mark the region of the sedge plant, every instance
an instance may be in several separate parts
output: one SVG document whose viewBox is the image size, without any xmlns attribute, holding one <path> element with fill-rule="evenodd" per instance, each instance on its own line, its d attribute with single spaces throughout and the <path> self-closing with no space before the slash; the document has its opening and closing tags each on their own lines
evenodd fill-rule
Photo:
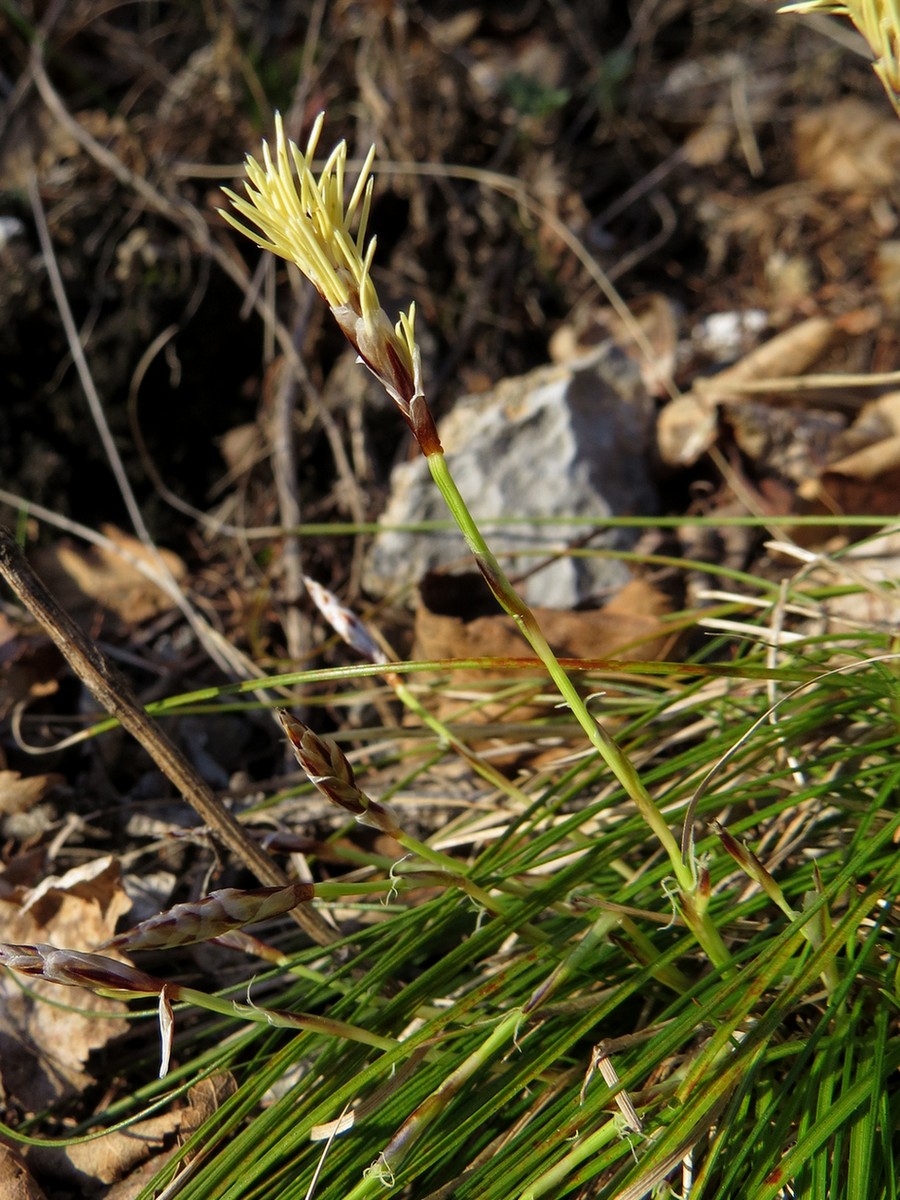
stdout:
<svg viewBox="0 0 900 1200">
<path fill-rule="evenodd" d="M 430 473 L 495 599 L 522 633 L 595 750 L 610 769 L 665 852 L 676 884 L 674 891 L 681 915 L 714 966 L 727 971 L 730 956 L 716 927 L 708 915 L 708 875 L 691 851 L 686 856 L 628 757 L 593 714 L 548 643 L 535 616 L 494 556 L 458 489 L 446 459 L 424 389 L 421 355 L 415 336 L 415 304 L 392 323 L 379 301 L 372 274 L 377 238 L 365 239 L 374 181 L 371 173 L 376 149 L 371 147 L 348 199 L 346 195 L 347 145 L 342 141 L 331 152 L 317 177 L 311 169 L 325 119 L 318 115 L 304 151 L 286 137 L 280 116 L 276 118 L 275 151 L 264 141 L 261 162 L 248 155 L 246 198 L 225 189 L 235 212 L 221 211 L 225 219 L 259 246 L 296 265 L 318 291 L 361 362 L 378 379 L 400 411 L 427 462 Z"/>
<path fill-rule="evenodd" d="M 424 395 L 413 308 L 391 325 L 370 280 L 375 240 L 365 241 L 373 160 L 345 198 L 346 151 L 339 145 L 317 178 L 310 170 L 321 121 L 303 155 L 282 136 L 250 168 L 250 190 L 232 220 L 262 244 L 304 267 L 361 358 L 395 399 L 498 599 L 528 638 L 597 752 L 513 792 L 403 685 L 404 665 L 389 661 L 350 612 L 310 579 L 305 585 L 334 628 L 381 671 L 398 698 L 512 803 L 497 841 L 487 842 L 472 869 L 410 833 L 403 808 L 362 791 L 344 751 L 283 712 L 282 726 L 306 775 L 333 806 L 401 846 L 409 862 L 378 859 L 373 875 L 241 892 L 229 888 L 164 912 L 86 953 L 38 944 L 1 944 L 0 965 L 23 977 L 157 1003 L 167 1087 L 178 1086 L 179 1074 L 240 1061 L 241 1091 L 181 1153 L 202 1153 L 196 1177 L 184 1172 L 185 1194 L 201 1200 L 310 1200 L 312 1195 L 369 1200 L 392 1194 L 479 1200 L 646 1195 L 703 1141 L 691 1195 L 779 1197 L 778 1170 L 810 1195 L 895 1196 L 885 1133 L 893 1119 L 885 1087 L 900 1065 L 895 1013 L 899 976 L 890 943 L 900 818 L 889 814 L 897 787 L 894 655 L 872 635 L 796 644 L 784 661 L 761 664 L 754 648 L 767 610 L 783 601 L 805 611 L 818 595 L 794 583 L 785 599 L 761 580 L 758 607 L 734 593 L 719 616 L 744 616 L 745 654 L 726 663 L 656 664 L 658 691 L 619 675 L 607 709 L 619 719 L 617 741 L 599 727 L 485 544 L 452 482 Z M 166 952 L 204 939 L 254 954 L 273 970 L 242 998 L 208 993 L 123 964 L 111 955 Z M 246 924 L 354 896 L 377 914 L 327 953 L 317 946 L 287 954 L 247 933 Z M 679 852 L 664 817 L 675 809 L 715 830 L 712 838 Z M 680 920 L 653 907 L 665 875 L 675 875 Z M 148 1200 L 179 1175 L 176 1158 L 141 1193 Z M 816 745 L 808 770 L 786 761 L 786 747 Z M 760 719 L 758 684 L 785 688 Z M 818 857 L 771 842 L 782 827 Z M 690 970 L 697 943 L 721 971 Z M 173 1044 L 173 1022 L 186 1006 L 195 1013 Z M 210 1048 L 180 1062 L 187 1037 Z M 624 1033 L 588 1049 L 599 1032 Z M 106 1120 L 130 1113 L 124 1101 Z M 797 1037 L 799 1012 L 810 1036 Z M 598 666 L 589 684 L 606 685 Z"/>
<path fill-rule="evenodd" d="M 345 197 L 346 152 L 339 146 L 316 177 L 309 166 L 322 126 L 318 121 L 305 155 L 287 142 L 279 122 L 275 147 L 249 166 L 250 188 L 233 221 L 258 242 L 305 268 L 362 360 L 394 397 L 499 601 L 514 615 L 597 751 L 524 783 L 471 866 L 413 836 L 403 804 L 367 796 L 343 751 L 284 712 L 281 723 L 307 776 L 331 804 L 408 853 L 402 864 L 374 851 L 365 870 L 333 880 L 242 892 L 230 888 L 173 908 L 85 952 L 37 944 L 0 946 L 0 964 L 23 976 L 119 997 L 149 998 L 158 1011 L 167 1076 L 108 1106 L 106 1127 L 190 1075 L 235 1064 L 239 1091 L 140 1192 L 140 1200 L 179 1194 L 194 1200 L 375 1200 L 380 1197 L 469 1200 L 643 1197 L 682 1170 L 681 1190 L 694 1198 L 828 1196 L 848 1200 L 897 1196 L 893 1166 L 900 980 L 895 942 L 900 888 L 895 647 L 885 634 L 810 636 L 770 659 L 758 647 L 779 604 L 806 613 L 831 593 L 798 575 L 784 597 L 768 581 L 747 577 L 705 617 L 714 635 L 693 663 L 652 663 L 641 681 L 618 674 L 605 711 L 617 721 L 616 741 L 598 726 L 495 561 L 453 487 L 424 395 L 413 309 L 391 324 L 370 279 L 376 244 L 365 237 L 372 158 Z M 123 964 L 115 955 L 163 952 L 204 939 L 244 949 L 266 964 L 245 995 L 211 994 Z M 319 901 L 364 914 L 342 943 L 283 951 L 270 924 L 265 945 L 243 927 Z M 306 581 L 322 611 L 424 722 L 428 711 L 402 683 L 408 665 L 389 664 L 335 599 Z M 675 848 L 664 814 L 678 811 L 713 832 L 698 847 Z M 660 887 L 675 874 L 680 915 L 657 911 Z M 427 722 L 439 745 L 465 754 L 465 740 L 435 721 Z M 472 767 L 509 799 L 487 764 L 467 755 Z M 585 685 L 600 692 L 611 681 L 596 665 Z M 729 619 L 729 639 L 716 635 L 710 613 Z M 698 943 L 721 971 L 696 968 Z M 298 672 L 284 683 L 310 683 Z"/>
</svg>

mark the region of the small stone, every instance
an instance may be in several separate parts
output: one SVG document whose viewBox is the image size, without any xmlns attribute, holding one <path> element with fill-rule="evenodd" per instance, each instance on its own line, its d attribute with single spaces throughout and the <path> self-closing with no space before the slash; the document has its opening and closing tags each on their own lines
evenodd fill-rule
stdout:
<svg viewBox="0 0 900 1200">
<path fill-rule="evenodd" d="M 546 518 L 591 517 L 599 528 L 609 516 L 650 514 L 656 510 L 656 496 L 648 467 L 655 405 L 642 384 L 638 367 L 610 341 L 575 362 L 538 368 L 525 376 L 504 380 L 488 394 L 462 397 L 438 429 L 455 482 L 489 543 L 511 578 L 527 574 L 522 589 L 529 604 L 567 609 L 625 585 L 631 575 L 625 563 L 585 554 L 557 556 L 569 546 L 583 546 L 592 525 L 538 523 Z M 473 566 L 460 532 L 405 533 L 386 529 L 377 535 L 366 559 L 364 586 L 378 597 L 417 583 L 426 573 L 449 566 L 465 572 Z M 423 458 L 396 466 L 392 478 L 392 493 L 381 519 L 386 526 L 444 519 L 449 515 Z M 631 530 L 611 530 L 591 537 L 587 549 L 627 549 L 637 536 Z M 534 518 L 534 523 L 502 525 L 504 518 Z"/>
</svg>

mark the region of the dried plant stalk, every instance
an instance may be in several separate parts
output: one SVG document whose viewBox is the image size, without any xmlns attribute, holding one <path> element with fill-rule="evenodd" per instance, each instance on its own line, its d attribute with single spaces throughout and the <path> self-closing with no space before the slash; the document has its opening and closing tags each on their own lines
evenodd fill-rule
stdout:
<svg viewBox="0 0 900 1200">
<path fill-rule="evenodd" d="M 289 881 L 268 855 L 261 850 L 231 813 L 222 805 L 209 786 L 151 716 L 145 711 L 127 682 L 57 602 L 44 583 L 31 568 L 11 533 L 0 525 L 0 571 L 18 597 L 45 629 L 75 672 L 101 704 L 145 749 L 159 768 L 207 824 L 262 883 L 277 887 L 287 886 Z M 294 908 L 292 917 L 321 946 L 336 941 L 336 935 L 314 909 Z"/>
</svg>

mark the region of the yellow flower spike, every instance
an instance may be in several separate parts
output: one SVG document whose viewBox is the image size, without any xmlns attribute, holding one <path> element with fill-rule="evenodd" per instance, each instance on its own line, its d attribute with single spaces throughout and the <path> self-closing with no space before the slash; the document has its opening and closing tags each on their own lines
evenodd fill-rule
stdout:
<svg viewBox="0 0 900 1200">
<path fill-rule="evenodd" d="M 330 153 L 317 179 L 310 168 L 323 126 L 324 114 L 317 116 L 304 151 L 285 137 L 281 116 L 277 114 L 274 156 L 269 144 L 263 141 L 261 162 L 248 155 L 246 199 L 223 188 L 236 212 L 257 228 L 248 227 L 231 212 L 220 210 L 222 216 L 257 245 L 297 265 L 323 296 L 343 332 L 363 362 L 381 382 L 397 404 L 426 453 L 433 453 L 440 445 L 423 397 L 420 354 L 414 338 L 414 306 L 393 326 L 381 306 L 371 275 L 377 239 L 365 240 L 374 182 L 371 173 L 375 152 L 374 146 L 369 150 L 348 202 L 345 198 L 347 147 L 343 140 Z M 356 219 L 358 228 L 354 237 L 350 229 Z"/>
</svg>

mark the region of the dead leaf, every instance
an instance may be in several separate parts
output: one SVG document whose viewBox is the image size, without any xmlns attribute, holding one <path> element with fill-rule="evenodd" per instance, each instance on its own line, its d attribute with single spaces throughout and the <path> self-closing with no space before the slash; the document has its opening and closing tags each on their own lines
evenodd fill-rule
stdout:
<svg viewBox="0 0 900 1200">
<path fill-rule="evenodd" d="M 722 163 L 728 155 L 734 140 L 734 131 L 733 124 L 725 118 L 725 110 L 720 106 L 716 106 L 705 123 L 686 138 L 682 151 L 685 160 L 696 167 L 708 167 Z"/>
<path fill-rule="evenodd" d="M 815 478 L 804 481 L 798 489 L 798 496 L 815 511 L 893 516 L 900 504 L 900 393 L 888 393 L 865 405 L 854 423 L 834 445 L 837 452 Z"/>
<path fill-rule="evenodd" d="M 861 584 L 863 589 L 854 594 L 832 596 L 823 602 L 823 607 L 829 618 L 831 628 L 846 628 L 846 622 L 857 628 L 895 630 L 900 616 L 900 595 L 895 584 L 900 575 L 900 534 L 888 533 L 853 546 L 838 560 L 831 560 L 831 570 L 820 572 L 818 577 L 827 579 L 828 584 Z"/>
<path fill-rule="evenodd" d="M 64 668 L 64 660 L 49 638 L 42 634 L 24 632 L 20 626 L 0 613 L 0 719 L 4 719 L 16 705 L 28 700 L 55 693 L 58 688 L 58 679 Z"/>
<path fill-rule="evenodd" d="M 533 611 L 550 645 L 560 657 L 643 661 L 663 657 L 672 651 L 675 640 L 660 621 L 669 608 L 669 599 L 646 582 L 635 580 L 626 585 L 612 602 L 602 609 L 576 612 L 537 608 Z M 417 611 L 415 633 L 415 656 L 428 659 L 480 657 L 509 658 L 533 658 L 533 653 L 512 619 L 504 614 L 465 616 L 429 608 L 425 597 L 441 583 L 444 602 L 454 596 L 484 588 L 480 576 L 435 576 L 421 589 L 423 600 Z M 517 674 L 540 677 L 543 669 L 538 665 L 520 670 L 499 670 L 495 673 L 482 668 L 454 673 L 453 682 L 461 686 L 483 683 L 487 680 L 513 680 Z M 485 705 L 479 712 L 468 715 L 465 720 L 480 723 L 496 718 L 498 706 Z M 443 717 L 469 703 L 458 698 L 448 700 L 442 711 Z M 544 709 L 523 706 L 515 711 L 516 720 L 524 720 Z M 508 703 L 501 707 L 508 720 Z"/>
<path fill-rule="evenodd" d="M 596 351 L 598 345 L 610 338 L 638 364 L 645 387 L 652 396 L 666 396 L 675 370 L 678 335 L 678 320 L 675 308 L 671 301 L 661 293 L 653 292 L 635 300 L 629 305 L 630 321 L 625 321 L 612 307 L 597 305 L 579 310 L 552 335 L 549 344 L 550 357 L 554 362 L 569 363 Z"/>
<path fill-rule="evenodd" d="M 0 974 L 0 1088 L 6 1101 L 28 1112 L 35 1112 L 63 1098 L 77 1093 L 94 1080 L 85 1065 L 90 1054 L 124 1031 L 125 1025 L 115 1017 L 126 1010 L 124 1003 L 73 989 L 62 996 L 60 986 L 37 978 L 28 982 L 36 997 L 25 994 L 8 971 Z M 73 949 L 89 949 L 113 936 L 118 919 L 131 904 L 120 883 L 118 862 L 105 858 L 43 881 L 33 889 L 17 889 L 0 900 L 0 941 L 21 944 L 46 943 Z M 92 1011 L 89 1017 L 57 1007 L 61 1000 L 66 1004 Z M 43 997 L 55 1003 L 42 1003 L 37 997 Z"/>
<path fill-rule="evenodd" d="M 882 440 L 900 434 L 900 391 L 886 393 L 864 405 L 836 448 L 842 457 Z"/>
<path fill-rule="evenodd" d="M 693 391 L 702 393 L 706 398 L 741 400 L 741 393 L 733 390 L 732 385 L 763 381 L 767 379 L 800 376 L 821 359 L 830 348 L 840 329 L 838 322 L 825 317 L 818 316 L 809 318 L 776 335 L 754 349 L 736 363 L 713 376 L 696 382 Z"/>
<path fill-rule="evenodd" d="M 7 815 L 27 811 L 40 802 L 46 794 L 65 782 L 64 776 L 58 774 L 38 775 L 23 777 L 18 771 L 0 770 L 0 814 Z"/>
<path fill-rule="evenodd" d="M 32 1177 L 24 1161 L 13 1148 L 0 1143 L 0 1194 L 6 1200 L 46 1200 L 45 1194 Z"/>
<path fill-rule="evenodd" d="M 233 480 L 248 472 L 263 459 L 267 451 L 267 446 L 258 422 L 234 426 L 218 439 L 217 445 L 228 468 L 227 480 Z"/>
<path fill-rule="evenodd" d="M 774 474 L 799 485 L 819 476 L 834 455 L 835 449 L 846 432 L 846 420 L 842 414 L 797 406 L 776 406 L 748 398 L 741 403 L 727 406 L 725 415 L 735 443 L 749 460 L 755 462 L 764 474 Z"/>
<path fill-rule="evenodd" d="M 837 475 L 852 479 L 870 481 L 900 469 L 900 435 L 895 435 L 863 448 L 829 465 L 826 476 Z"/>
<path fill-rule="evenodd" d="M 874 274 L 875 280 L 881 301 L 887 313 L 895 319 L 900 313 L 900 241 L 893 239 L 882 241 L 877 247 Z"/>
<path fill-rule="evenodd" d="M 0 873 L 0 895 L 4 898 L 19 894 L 17 889 L 33 886 L 34 880 L 44 871 L 46 862 L 46 847 L 36 846 L 11 855 Z"/>
<path fill-rule="evenodd" d="M 28 1150 L 26 1159 L 33 1172 L 41 1178 L 51 1178 L 69 1187 L 77 1187 L 81 1196 L 103 1192 L 104 1200 L 130 1200 L 182 1145 L 236 1090 L 236 1082 L 229 1072 L 223 1072 L 199 1082 L 189 1090 L 186 1107 L 138 1122 L 122 1130 L 116 1130 L 95 1139 L 67 1147 L 33 1147 Z"/>
<path fill-rule="evenodd" d="M 900 126 L 889 109 L 875 107 L 855 97 L 848 97 L 833 104 L 814 106 L 800 115 L 794 123 L 794 152 L 799 176 L 811 179 L 826 191 L 869 193 L 886 190 L 894 185 L 900 163 Z"/>
<path fill-rule="evenodd" d="M 34 555 L 36 568 L 58 600 L 77 620 L 88 621 L 98 605 L 118 617 L 128 626 L 141 623 L 174 607 L 173 599 L 134 564 L 140 562 L 158 574 L 160 566 L 155 554 L 135 538 L 111 526 L 104 526 L 102 531 L 109 544 L 80 549 L 64 542 Z M 184 577 L 185 568 L 180 558 L 170 551 L 159 550 L 162 561 L 176 580 Z"/>
<path fill-rule="evenodd" d="M 657 445 L 661 460 L 670 466 L 686 466 L 694 464 L 715 442 L 718 429 L 718 407 L 715 401 L 692 391 L 667 403 L 659 415 L 657 425 Z"/>
<path fill-rule="evenodd" d="M 671 466 L 691 466 L 715 441 L 718 426 L 718 406 L 725 403 L 742 404 L 742 396 L 734 385 L 801 375 L 823 357 L 841 330 L 837 322 L 824 317 L 812 317 L 777 335 L 753 350 L 738 362 L 708 379 L 697 380 L 691 391 L 666 405 L 658 417 L 657 442 L 661 459 Z"/>
<path fill-rule="evenodd" d="M 832 465 L 816 480 L 810 480 L 798 490 L 801 498 L 813 507 L 804 509 L 804 515 L 819 512 L 895 517 L 900 505 L 900 437 L 895 436 L 859 451 Z"/>
</svg>

